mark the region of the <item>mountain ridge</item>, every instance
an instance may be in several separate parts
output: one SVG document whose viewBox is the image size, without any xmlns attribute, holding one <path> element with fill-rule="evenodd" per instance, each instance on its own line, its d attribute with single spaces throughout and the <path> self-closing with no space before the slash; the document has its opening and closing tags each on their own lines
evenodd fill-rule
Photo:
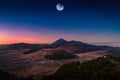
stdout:
<svg viewBox="0 0 120 80">
<path fill-rule="evenodd" d="M 90 44 L 84 43 L 80 41 L 72 40 L 68 41 L 62 38 L 61 38 L 57 40 L 50 45 L 54 46 L 58 46 L 56 47 L 63 45 L 72 44 L 75 45 L 73 44 L 78 45 L 86 46 L 90 45 Z M 92 46 L 93 45 L 91 45 L 91 46 Z"/>
</svg>

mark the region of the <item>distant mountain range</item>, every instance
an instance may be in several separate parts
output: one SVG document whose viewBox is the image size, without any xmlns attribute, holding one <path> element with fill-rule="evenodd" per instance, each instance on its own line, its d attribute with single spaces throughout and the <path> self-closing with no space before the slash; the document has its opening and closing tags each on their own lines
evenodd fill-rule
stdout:
<svg viewBox="0 0 120 80">
<path fill-rule="evenodd" d="M 69 41 L 65 40 L 62 38 L 61 38 L 57 40 L 51 44 L 34 44 L 20 43 L 12 44 L 8 45 L 4 45 L 4 47 L 0 46 L 0 50 L 9 50 L 7 49 L 11 50 L 12 48 L 12 50 L 25 49 L 30 49 L 30 51 L 26 52 L 27 53 L 25 54 L 30 53 L 40 50 L 44 48 L 44 49 L 48 49 L 49 47 L 49 49 L 64 50 L 70 53 L 81 53 L 93 51 L 103 50 L 107 50 L 111 52 L 113 52 L 113 49 L 115 53 L 116 51 L 116 49 L 114 47 L 104 46 L 99 46 L 93 45 L 78 41 L 73 40 Z M 120 51 L 118 47 L 117 49 L 117 54 L 120 53 L 118 51 Z"/>
<path fill-rule="evenodd" d="M 120 42 L 104 42 L 100 43 L 93 43 L 91 44 L 97 45 L 101 45 L 101 46 L 105 45 L 115 47 L 120 47 Z"/>
<path fill-rule="evenodd" d="M 50 45 L 51 46 L 55 48 L 57 48 L 68 51 L 70 53 L 79 53 L 93 51 L 102 50 L 110 48 L 111 47 L 105 46 L 97 46 L 89 44 L 82 42 L 73 40 L 69 41 L 64 40 L 64 39 L 61 38 L 57 40 Z"/>
<path fill-rule="evenodd" d="M 75 40 L 69 41 L 65 40 L 62 38 L 59 39 L 55 41 L 55 42 L 50 45 L 54 46 L 58 46 L 70 44 L 83 46 L 89 46 L 91 45 L 78 41 L 73 41 Z"/>
</svg>

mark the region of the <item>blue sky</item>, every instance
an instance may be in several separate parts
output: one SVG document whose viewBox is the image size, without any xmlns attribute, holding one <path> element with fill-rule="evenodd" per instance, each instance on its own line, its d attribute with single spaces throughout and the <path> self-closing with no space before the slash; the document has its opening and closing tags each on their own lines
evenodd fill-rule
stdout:
<svg viewBox="0 0 120 80">
<path fill-rule="evenodd" d="M 36 39 L 32 42 L 44 43 L 51 42 L 56 39 L 62 37 L 62 38 L 78 40 L 88 42 L 119 42 L 120 40 L 120 13 L 120 8 L 119 1 L 115 0 L 109 0 L 111 1 L 103 0 L 99 0 L 101 1 L 95 0 L 68 0 L 33 0 L 1 0 L 0 3 L 0 29 L 2 37 L 0 37 L 2 39 L 1 43 L 8 43 L 11 41 L 4 41 L 2 40 L 8 39 L 12 40 L 14 38 L 18 38 L 18 39 L 22 38 L 23 40 L 20 41 L 25 42 L 31 42 L 34 37 Z M 61 12 L 57 11 L 56 8 L 56 3 L 60 3 L 64 5 L 65 9 Z M 20 42 L 14 40 L 10 42 Z M 23 33 L 26 37 L 22 37 Z M 46 39 L 49 39 L 50 37 L 51 39 L 47 41 Z M 40 35 L 44 36 L 45 37 L 41 37 Z M 27 40 L 27 35 L 29 37 Z"/>
</svg>

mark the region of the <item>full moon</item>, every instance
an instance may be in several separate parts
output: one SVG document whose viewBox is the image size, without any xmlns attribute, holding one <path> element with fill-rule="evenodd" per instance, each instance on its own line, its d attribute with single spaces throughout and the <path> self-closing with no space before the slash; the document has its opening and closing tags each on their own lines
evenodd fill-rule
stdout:
<svg viewBox="0 0 120 80">
<path fill-rule="evenodd" d="M 64 6 L 63 5 L 59 3 L 59 4 L 56 5 L 56 9 L 59 11 L 63 11 L 64 10 Z"/>
</svg>

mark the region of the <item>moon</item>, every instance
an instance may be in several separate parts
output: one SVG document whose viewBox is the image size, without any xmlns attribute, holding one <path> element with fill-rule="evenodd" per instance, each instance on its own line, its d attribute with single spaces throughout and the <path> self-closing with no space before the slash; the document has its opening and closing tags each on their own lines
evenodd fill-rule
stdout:
<svg viewBox="0 0 120 80">
<path fill-rule="evenodd" d="M 64 10 L 64 6 L 63 5 L 59 3 L 59 4 L 56 5 L 56 9 L 59 11 L 63 11 Z"/>
</svg>

